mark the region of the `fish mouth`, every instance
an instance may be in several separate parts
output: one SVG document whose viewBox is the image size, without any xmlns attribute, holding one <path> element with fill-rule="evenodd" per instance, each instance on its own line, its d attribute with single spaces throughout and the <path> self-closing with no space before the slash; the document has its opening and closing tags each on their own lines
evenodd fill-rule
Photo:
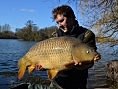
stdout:
<svg viewBox="0 0 118 89">
<path fill-rule="evenodd" d="M 95 54 L 94 61 L 97 61 L 101 59 L 101 55 L 98 53 L 96 56 Z"/>
</svg>

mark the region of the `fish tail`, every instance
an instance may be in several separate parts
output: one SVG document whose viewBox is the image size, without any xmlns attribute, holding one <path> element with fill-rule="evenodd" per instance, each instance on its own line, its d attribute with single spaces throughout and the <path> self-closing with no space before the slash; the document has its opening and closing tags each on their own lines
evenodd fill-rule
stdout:
<svg viewBox="0 0 118 89">
<path fill-rule="evenodd" d="M 19 71 L 18 72 L 18 77 L 20 80 L 23 76 L 27 67 L 30 66 L 31 66 L 31 61 L 25 59 L 28 57 L 23 57 L 25 58 L 21 58 L 18 62 Z"/>
<path fill-rule="evenodd" d="M 22 65 L 19 70 L 18 73 L 18 77 L 20 80 L 23 76 L 25 72 L 26 68 L 27 67 Z"/>
</svg>

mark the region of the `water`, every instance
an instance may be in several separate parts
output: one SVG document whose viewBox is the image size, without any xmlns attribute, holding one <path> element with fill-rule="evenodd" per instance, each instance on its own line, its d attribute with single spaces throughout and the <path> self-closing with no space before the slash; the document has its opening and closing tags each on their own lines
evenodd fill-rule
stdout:
<svg viewBox="0 0 118 89">
<path fill-rule="evenodd" d="M 0 84 L 0 89 L 7 89 L 11 86 L 9 85 L 12 84 L 16 82 L 17 80 L 18 82 L 17 75 L 18 68 L 17 66 L 17 62 L 19 59 L 20 58 L 35 44 L 38 42 L 28 41 L 17 40 L 9 39 L 0 39 L 0 81 L 1 79 Z M 98 52 L 102 55 L 102 59 L 98 62 L 97 61 L 93 67 L 89 69 L 88 84 L 87 86 L 90 87 L 102 86 L 106 85 L 106 72 L 105 67 L 107 63 L 111 60 L 113 60 L 117 58 L 118 58 L 118 55 L 116 54 L 109 55 L 112 53 L 114 53 L 114 50 L 118 48 L 118 46 L 113 47 L 115 48 L 111 48 L 110 49 L 109 44 L 104 44 L 100 45 L 98 42 L 97 46 L 98 48 Z M 43 72 L 35 71 L 35 74 L 38 74 L 43 77 L 47 77 L 46 72 Z"/>
<path fill-rule="evenodd" d="M 18 70 L 17 67 L 17 63 L 18 59 L 24 55 L 28 50 L 29 48 L 35 44 L 35 42 L 28 42 L 17 40 L 7 40 L 1 39 L 0 42 L 0 68 L 1 72 L 6 72 L 17 71 Z"/>
</svg>

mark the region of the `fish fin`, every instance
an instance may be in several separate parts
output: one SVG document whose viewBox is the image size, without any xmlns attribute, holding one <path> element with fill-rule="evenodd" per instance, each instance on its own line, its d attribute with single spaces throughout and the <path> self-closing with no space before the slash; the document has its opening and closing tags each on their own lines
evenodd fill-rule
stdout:
<svg viewBox="0 0 118 89">
<path fill-rule="evenodd" d="M 73 61 L 70 62 L 63 65 L 68 68 L 73 66 L 75 62 Z"/>
<path fill-rule="evenodd" d="M 26 68 L 26 67 L 22 65 L 19 70 L 18 73 L 18 77 L 20 80 L 23 76 L 25 72 Z"/>
<path fill-rule="evenodd" d="M 48 77 L 51 81 L 57 74 L 58 74 L 59 70 L 55 69 L 51 69 L 47 71 Z"/>
<path fill-rule="evenodd" d="M 28 72 L 30 73 L 36 68 L 32 65 L 28 67 Z"/>
</svg>

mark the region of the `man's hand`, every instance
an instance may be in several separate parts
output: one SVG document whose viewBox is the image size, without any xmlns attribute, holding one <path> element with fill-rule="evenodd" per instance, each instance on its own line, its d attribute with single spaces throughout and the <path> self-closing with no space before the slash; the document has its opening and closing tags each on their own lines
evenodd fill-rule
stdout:
<svg viewBox="0 0 118 89">
<path fill-rule="evenodd" d="M 39 63 L 37 64 L 36 65 L 35 69 L 41 71 L 45 70 L 44 69 Z"/>
</svg>

